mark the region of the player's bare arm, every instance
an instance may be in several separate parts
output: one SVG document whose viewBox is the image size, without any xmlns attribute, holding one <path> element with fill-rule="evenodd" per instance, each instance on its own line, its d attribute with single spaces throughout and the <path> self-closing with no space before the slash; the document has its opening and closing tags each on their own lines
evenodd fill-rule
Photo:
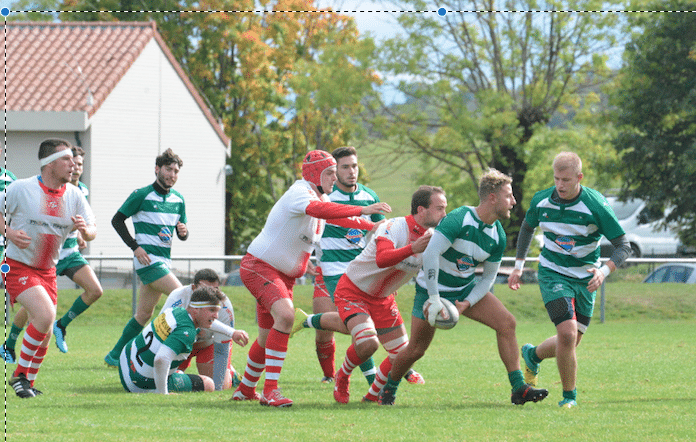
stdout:
<svg viewBox="0 0 696 442">
<path fill-rule="evenodd" d="M 146 251 L 141 247 L 139 247 L 134 250 L 134 255 L 142 265 L 149 265 L 151 262 L 150 258 Z"/>
<path fill-rule="evenodd" d="M 412 249 L 413 253 L 422 253 L 426 248 L 429 243 L 433 233 L 429 231 L 412 243 Z"/>
<path fill-rule="evenodd" d="M 83 217 L 80 215 L 76 215 L 71 218 L 75 229 L 79 231 L 79 233 L 85 241 L 91 241 L 96 238 L 97 230 L 95 224 L 87 224 Z"/>
<path fill-rule="evenodd" d="M 0 213 L 0 232 L 4 232 L 7 239 L 14 243 L 17 247 L 21 249 L 25 249 L 29 246 L 31 242 L 31 238 L 22 230 L 16 230 L 12 229 L 6 224 L 4 216 Z"/>
<path fill-rule="evenodd" d="M 239 345 L 243 347 L 247 345 L 249 338 L 249 337 L 246 331 L 242 330 L 235 330 L 232 337 L 233 341 Z"/>
<path fill-rule="evenodd" d="M 186 237 L 188 233 L 186 224 L 182 223 L 183 222 L 178 222 L 176 226 L 178 236 L 182 237 Z"/>
<path fill-rule="evenodd" d="M 392 209 L 388 204 L 383 202 L 378 202 L 380 203 L 376 203 L 366 206 L 362 207 L 361 213 L 362 215 L 381 214 L 391 213 Z"/>
</svg>

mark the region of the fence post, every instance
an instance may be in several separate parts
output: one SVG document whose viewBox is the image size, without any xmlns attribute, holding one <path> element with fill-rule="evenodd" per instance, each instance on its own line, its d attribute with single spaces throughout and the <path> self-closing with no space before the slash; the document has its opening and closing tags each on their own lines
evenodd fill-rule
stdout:
<svg viewBox="0 0 696 442">
<path fill-rule="evenodd" d="M 132 313 L 134 318 L 136 312 L 137 292 L 137 276 L 135 266 L 135 259 L 133 259 L 132 283 Z"/>
<path fill-rule="evenodd" d="M 601 287 L 600 291 L 601 295 L 600 304 L 600 323 L 604 323 L 605 321 L 605 287 L 606 281 L 603 281 Z"/>
</svg>

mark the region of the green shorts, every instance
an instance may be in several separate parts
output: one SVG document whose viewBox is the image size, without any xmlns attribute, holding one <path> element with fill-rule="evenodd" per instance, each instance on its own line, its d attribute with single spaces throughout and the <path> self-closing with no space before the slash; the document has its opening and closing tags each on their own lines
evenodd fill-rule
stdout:
<svg viewBox="0 0 696 442">
<path fill-rule="evenodd" d="M 89 264 L 83 256 L 79 252 L 75 252 L 63 259 L 59 260 L 56 266 L 56 275 L 65 275 L 66 270 L 75 267 L 82 267 Z M 74 272 L 71 273 L 74 274 Z"/>
<path fill-rule="evenodd" d="M 332 276 L 328 277 L 324 276 L 324 282 L 326 289 L 330 296 L 332 301 L 334 301 L 334 295 L 338 282 L 340 279 L 342 275 L 338 275 L 336 276 Z"/>
<path fill-rule="evenodd" d="M 570 298 L 575 300 L 575 309 L 577 313 L 588 317 L 592 317 L 595 302 L 596 292 L 588 292 L 587 287 L 588 281 L 592 278 L 582 279 L 572 278 L 547 269 L 540 266 L 538 274 L 539 286 L 543 301 L 545 305 L 556 299 L 565 298 Z"/>
<path fill-rule="evenodd" d="M 416 283 L 416 291 L 414 299 L 414 306 L 412 312 L 412 316 L 426 321 L 423 311 L 424 304 L 429 298 L 427 289 Z M 471 283 L 466 286 L 464 290 L 453 292 L 440 292 L 440 296 L 449 300 L 454 304 L 457 301 L 462 301 L 467 298 L 476 285 L 475 283 Z"/>
<path fill-rule="evenodd" d="M 185 373 L 175 372 L 168 376 L 167 381 L 167 387 L 169 392 L 197 392 L 205 390 L 202 378 L 198 375 L 189 375 Z M 154 390 L 154 380 L 145 378 L 136 373 L 128 372 L 131 382 L 140 390 L 131 391 L 126 383 L 120 367 L 119 372 L 121 383 L 124 388 L 127 392 L 141 392 Z"/>
<path fill-rule="evenodd" d="M 137 270 L 136 272 L 141 281 L 143 285 L 149 284 L 171 273 L 169 268 L 162 262 L 158 261 L 151 265 Z"/>
</svg>

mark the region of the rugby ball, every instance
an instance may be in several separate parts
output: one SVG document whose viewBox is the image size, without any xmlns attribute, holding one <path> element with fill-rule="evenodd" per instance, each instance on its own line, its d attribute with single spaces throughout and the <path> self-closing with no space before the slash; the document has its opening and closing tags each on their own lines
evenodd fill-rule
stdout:
<svg viewBox="0 0 696 442">
<path fill-rule="evenodd" d="M 453 328 L 457 323 L 459 319 L 459 313 L 456 307 L 452 302 L 445 298 L 440 298 L 444 308 L 448 311 L 449 315 L 449 319 L 445 320 L 439 312 L 435 322 L 435 328 L 446 330 Z M 427 313 L 428 307 L 430 304 L 428 300 L 424 305 L 424 315 L 427 320 Z"/>
</svg>

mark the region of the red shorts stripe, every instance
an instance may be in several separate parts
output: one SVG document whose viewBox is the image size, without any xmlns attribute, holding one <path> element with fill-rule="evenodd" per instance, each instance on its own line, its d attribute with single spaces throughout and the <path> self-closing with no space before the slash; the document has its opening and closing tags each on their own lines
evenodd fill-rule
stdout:
<svg viewBox="0 0 696 442">
<path fill-rule="evenodd" d="M 321 267 L 318 266 L 316 267 L 317 275 L 315 278 L 314 285 L 313 299 L 325 297 L 330 298 L 330 295 L 326 287 L 321 270 Z"/>
</svg>

